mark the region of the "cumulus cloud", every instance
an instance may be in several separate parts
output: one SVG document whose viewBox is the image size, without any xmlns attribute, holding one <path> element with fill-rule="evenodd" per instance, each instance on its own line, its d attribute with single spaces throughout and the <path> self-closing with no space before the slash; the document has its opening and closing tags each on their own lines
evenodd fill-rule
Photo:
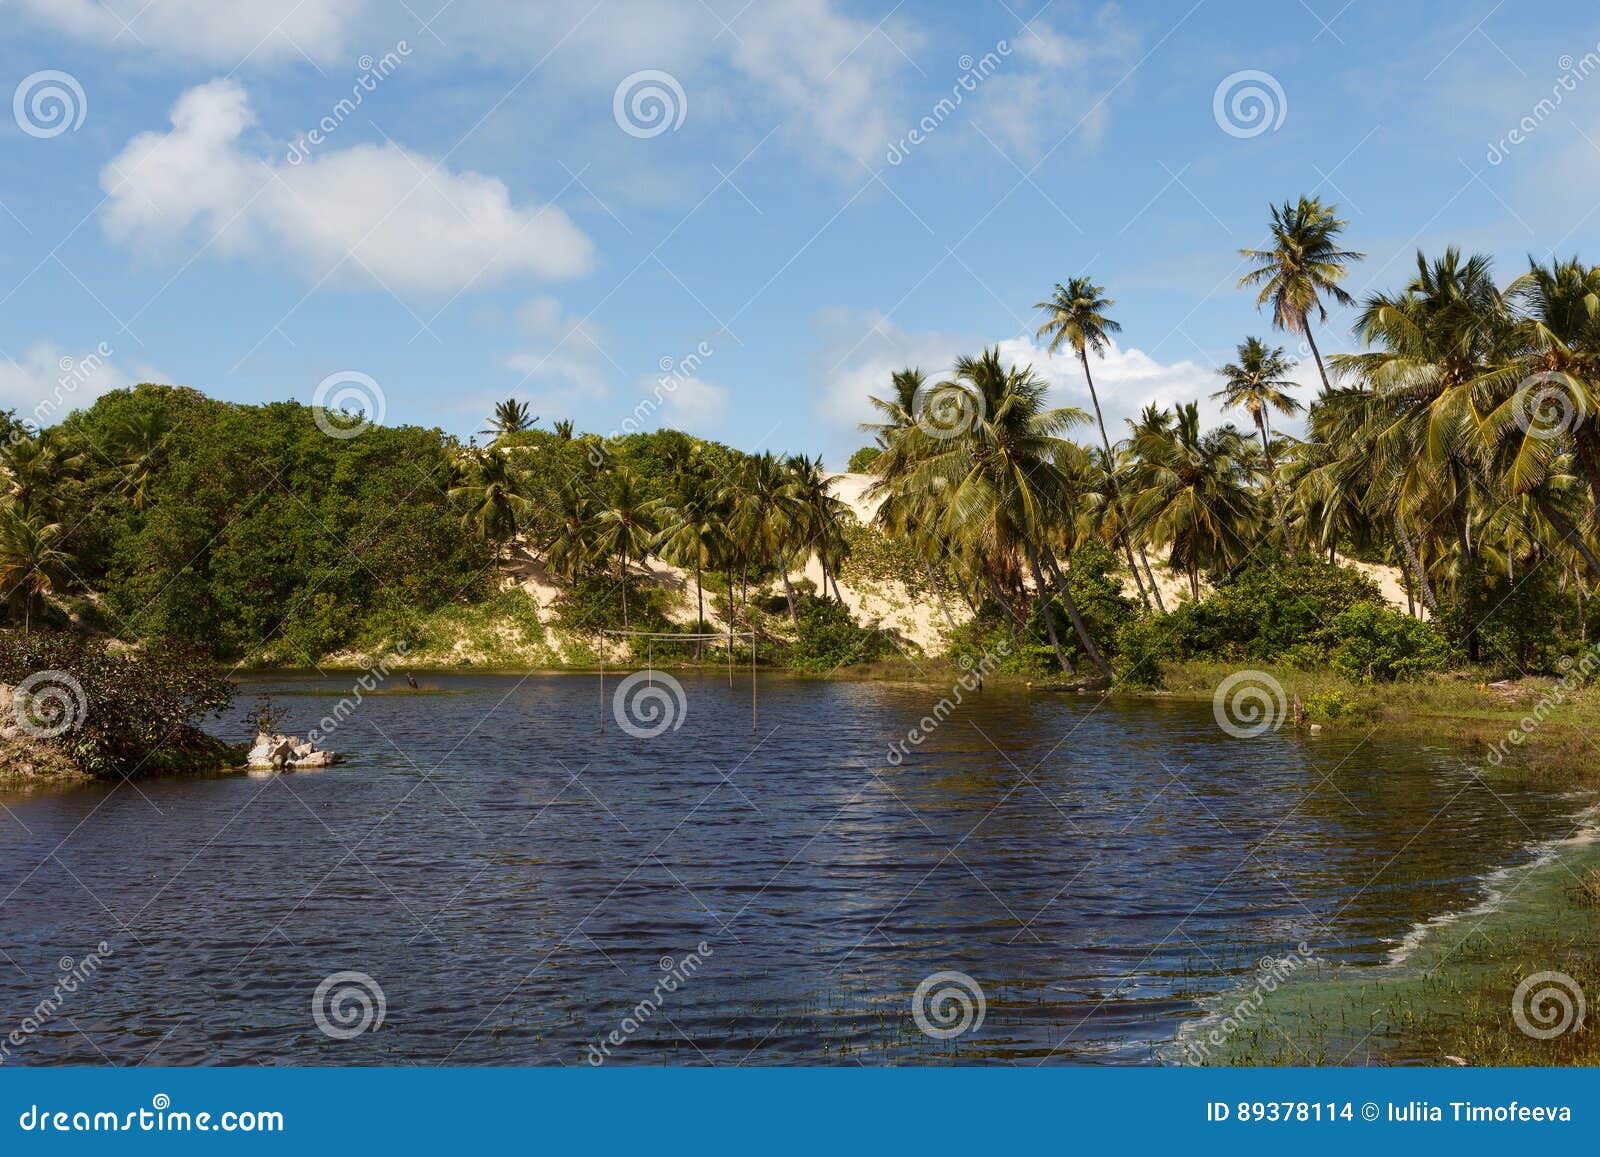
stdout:
<svg viewBox="0 0 1600 1157">
<path fill-rule="evenodd" d="M 325 148 L 298 164 L 250 152 L 244 140 L 255 119 L 242 85 L 221 79 L 185 91 L 171 109 L 171 132 L 138 134 L 100 173 L 107 197 L 101 224 L 111 239 L 156 252 L 204 251 L 226 257 L 285 261 L 315 284 L 328 277 L 342 284 L 382 285 L 398 293 L 449 295 L 518 276 L 552 279 L 581 275 L 592 266 L 593 244 L 558 207 L 515 205 L 501 180 L 469 171 L 452 172 L 428 157 L 394 144 Z"/>
<path fill-rule="evenodd" d="M 48 427 L 61 421 L 72 411 L 86 407 L 104 393 L 142 381 L 158 379 L 158 375 L 144 367 L 136 373 L 117 364 L 114 349 L 104 342 L 95 348 L 69 351 L 48 340 L 31 344 L 19 362 L 8 356 L 0 357 L 0 409 L 14 410 L 15 417 L 31 427 Z"/>
<path fill-rule="evenodd" d="M 562 100 L 564 109 L 587 109 L 597 124 L 611 119 L 610 93 L 621 79 L 637 69 L 663 69 L 676 75 L 688 90 L 692 116 L 705 117 L 715 106 L 738 109 L 753 103 L 772 113 L 791 143 L 832 164 L 877 156 L 899 122 L 905 79 L 922 36 L 904 15 L 880 22 L 851 16 L 834 0 L 801 0 L 728 7 L 722 16 L 700 0 L 608 0 L 598 11 L 586 12 L 590 5 L 508 4 L 501 0 L 460 0 L 420 16 L 406 6 L 344 0 L 162 0 L 22 0 L 24 11 L 48 27 L 109 48 L 202 62 L 232 71 L 244 66 L 257 73 L 310 60 L 321 65 L 351 67 L 358 51 L 380 52 L 404 37 L 432 60 L 469 58 L 523 70 L 538 64 L 538 77 L 529 93 L 546 84 L 581 94 L 579 100 Z"/>
<path fill-rule="evenodd" d="M 142 46 L 201 61 L 237 65 L 247 57 L 266 63 L 283 58 L 332 61 L 346 52 L 352 29 L 367 6 L 359 0 L 252 0 L 248 3 L 216 0 L 21 0 L 22 9 L 47 26 L 95 43 L 136 49 Z"/>
</svg>

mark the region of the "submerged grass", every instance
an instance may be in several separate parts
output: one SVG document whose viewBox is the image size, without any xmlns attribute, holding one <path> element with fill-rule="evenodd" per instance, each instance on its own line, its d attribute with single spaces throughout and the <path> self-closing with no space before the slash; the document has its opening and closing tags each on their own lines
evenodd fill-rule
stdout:
<svg viewBox="0 0 1600 1157">
<path fill-rule="evenodd" d="M 1260 1013 L 1239 1023 L 1222 1045 L 1186 1056 L 1199 1063 L 1240 1065 L 1333 1064 L 1600 1065 L 1600 1028 L 1578 1008 L 1600 999 L 1600 844 L 1586 830 L 1508 877 L 1498 902 L 1440 921 L 1419 936 L 1413 953 L 1393 963 L 1375 966 L 1323 965 L 1277 988 Z M 1600 689 L 1542 677 L 1491 685 L 1471 672 L 1385 685 L 1359 684 L 1328 671 L 1267 668 L 1293 701 L 1329 734 L 1412 736 L 1431 745 L 1456 746 L 1488 785 L 1575 792 L 1577 805 L 1590 804 L 1586 829 L 1600 821 L 1591 793 L 1600 791 L 1600 747 L 1590 733 L 1600 708 Z M 1163 695 L 1207 699 L 1235 666 L 1186 662 L 1168 667 Z M 1543 972 L 1560 978 L 1529 981 Z M 1564 1021 L 1562 1032 L 1540 1035 Z"/>
</svg>

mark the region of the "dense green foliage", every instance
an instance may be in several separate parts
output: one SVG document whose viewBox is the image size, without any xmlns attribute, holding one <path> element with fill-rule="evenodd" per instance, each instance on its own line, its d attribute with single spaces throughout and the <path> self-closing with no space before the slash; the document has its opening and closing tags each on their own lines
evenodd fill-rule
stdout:
<svg viewBox="0 0 1600 1157">
<path fill-rule="evenodd" d="M 1128 620 L 1119 633 L 1118 679 L 1125 685 L 1144 686 L 1159 682 L 1162 661 L 1196 659 L 1257 665 L 1284 662 L 1308 668 L 1333 664 L 1352 677 L 1386 679 L 1445 667 L 1450 657 L 1450 647 L 1439 629 L 1384 606 L 1379 588 L 1356 569 L 1307 560 L 1292 563 L 1270 554 L 1223 581 L 1208 598 L 1182 604 L 1168 614 Z"/>
<path fill-rule="evenodd" d="M 49 737 L 43 741 L 59 746 L 81 770 L 99 777 L 128 777 L 221 767 L 234 754 L 193 727 L 195 721 L 226 708 L 231 701 L 233 686 L 205 660 L 203 651 L 173 642 L 112 654 L 103 642 L 70 632 L 36 631 L 26 634 L 0 631 L 0 682 L 17 685 L 32 677 L 36 679 L 29 701 L 16 707 L 18 721 Z"/>
</svg>

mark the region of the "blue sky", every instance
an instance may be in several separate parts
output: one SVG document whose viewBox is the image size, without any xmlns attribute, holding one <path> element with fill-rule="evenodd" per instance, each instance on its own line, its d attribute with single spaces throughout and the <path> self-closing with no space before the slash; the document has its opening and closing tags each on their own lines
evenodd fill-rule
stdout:
<svg viewBox="0 0 1600 1157">
<path fill-rule="evenodd" d="M 445 0 L 4 0 L 0 95 L 15 93 L 11 117 L 0 113 L 0 404 L 28 416 L 67 379 L 69 407 L 129 381 L 165 380 L 238 401 L 311 398 L 329 376 L 363 374 L 382 395 L 384 419 L 473 433 L 495 400 L 512 395 L 597 432 L 671 424 L 743 447 L 824 453 L 835 467 L 859 444 L 866 395 L 907 362 L 937 374 L 958 354 L 995 342 L 1050 376 L 1062 402 L 1087 402 L 1075 368 L 1032 345 L 1033 304 L 1065 277 L 1088 271 L 1114 296 L 1125 333 L 1096 375 L 1111 417 L 1208 393 L 1235 343 L 1268 327 L 1237 282 L 1240 248 L 1261 242 L 1269 202 L 1315 192 L 1342 205 L 1352 245 L 1371 254 L 1350 281 L 1356 293 L 1401 284 L 1417 250 L 1454 244 L 1495 254 L 1504 278 L 1553 249 L 1600 259 L 1600 16 L 1561 5 L 1527 21 L 1523 7 L 1479 0 L 1423 5 L 1331 0 L 1122 4 L 809 0 L 602 0 L 533 5 Z M 1334 317 L 1322 349 L 1349 348 L 1348 316 Z"/>
</svg>

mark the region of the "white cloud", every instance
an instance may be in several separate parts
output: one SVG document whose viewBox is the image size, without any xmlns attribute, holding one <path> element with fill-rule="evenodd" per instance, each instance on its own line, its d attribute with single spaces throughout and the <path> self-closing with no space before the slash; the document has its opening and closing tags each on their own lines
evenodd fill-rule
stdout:
<svg viewBox="0 0 1600 1157">
<path fill-rule="evenodd" d="M 1107 7 L 1097 15 L 1081 37 L 1073 37 L 1038 19 L 1009 41 L 1012 55 L 1000 69 L 983 82 L 976 118 L 983 129 L 1017 158 L 1034 159 L 1069 133 L 1091 146 L 1099 142 L 1109 119 L 1108 92 L 1133 59 L 1138 42 L 1115 7 Z"/>
<path fill-rule="evenodd" d="M 899 121 L 905 79 L 922 36 L 904 16 L 879 23 L 842 12 L 836 0 L 794 0 L 744 5 L 708 5 L 699 0 L 608 0 L 593 13 L 587 4 L 508 4 L 501 0 L 456 0 L 436 12 L 355 0 L 80 0 L 22 0 L 33 19 L 66 34 L 115 49 L 202 62 L 232 71 L 245 64 L 256 72 L 311 62 L 352 69 L 358 51 L 380 52 L 406 38 L 421 58 L 506 65 L 517 76 L 537 64 L 529 95 L 548 85 L 579 94 L 560 98 L 562 111 L 583 110 L 596 125 L 611 121 L 611 92 L 625 76 L 644 67 L 670 71 L 685 85 L 692 118 L 716 117 L 719 106 L 737 116 L 753 103 L 767 106 L 791 142 L 828 162 L 878 157 Z"/>
<path fill-rule="evenodd" d="M 505 367 L 520 376 L 515 388 L 532 387 L 531 399 L 536 410 L 546 415 L 568 415 L 581 410 L 589 403 L 611 396 L 612 382 L 621 373 L 606 351 L 604 330 L 591 320 L 569 316 L 557 299 L 541 295 L 522 304 L 516 311 L 516 323 L 526 339 L 521 348 L 502 359 Z"/>
<path fill-rule="evenodd" d="M 281 59 L 331 61 L 345 53 L 353 30 L 365 7 L 361 0 L 227 0 L 21 0 L 22 8 L 44 24 L 93 43 L 132 49 L 143 47 L 201 61 L 238 66 L 246 57 L 263 63 Z"/>
<path fill-rule="evenodd" d="M 726 412 L 729 394 L 726 389 L 699 378 L 676 378 L 669 392 L 664 390 L 664 400 L 671 416 L 669 424 L 679 426 L 693 433 L 700 433 L 703 427 L 719 421 Z M 653 391 L 657 382 L 653 379 L 644 379 Z"/>
<path fill-rule="evenodd" d="M 891 113 L 900 104 L 898 74 L 909 65 L 902 54 L 914 51 L 921 38 L 906 24 L 887 21 L 880 26 L 837 12 L 829 0 L 790 0 L 781 4 L 752 5 L 738 23 L 731 61 L 748 78 L 764 88 L 783 112 L 792 138 L 807 145 L 822 145 L 829 155 L 870 162 L 880 157 L 900 119 Z"/>
<path fill-rule="evenodd" d="M 942 333 L 909 332 L 877 315 L 833 312 L 822 318 L 825 352 L 824 377 L 819 405 L 820 416 L 839 437 L 840 445 L 867 441 L 854 431 L 859 422 L 877 420 L 867 397 L 892 397 L 891 374 L 910 365 L 922 369 L 932 381 L 949 373 L 956 357 L 984 349 L 985 342 Z M 1110 437 L 1115 441 L 1127 434 L 1123 419 L 1134 418 L 1147 403 L 1166 407 L 1198 400 L 1207 426 L 1228 420 L 1208 397 L 1220 384 L 1211 368 L 1187 359 L 1165 364 L 1139 349 L 1111 346 L 1104 357 L 1091 359 L 1091 368 Z M 1054 404 L 1077 406 L 1092 414 L 1092 404 L 1077 357 L 1067 349 L 1053 356 L 1029 338 L 1015 337 L 986 343 L 999 346 L 1004 362 L 1029 365 L 1051 384 Z M 1071 437 L 1086 444 L 1099 440 L 1092 426 L 1080 427 Z"/>
<path fill-rule="evenodd" d="M 222 79 L 185 91 L 172 108 L 170 133 L 140 133 L 100 173 L 108 199 L 101 220 L 108 237 L 146 249 L 194 252 L 199 245 L 220 256 L 284 261 L 314 283 L 330 276 L 340 284 L 383 285 L 398 293 L 452 294 L 521 275 L 550 279 L 577 276 L 591 268 L 593 244 L 557 207 L 518 207 L 501 180 L 469 171 L 451 172 L 427 157 L 393 144 L 327 148 L 299 164 L 249 153 L 242 141 L 254 120 L 244 88 L 235 81 Z"/>
<path fill-rule="evenodd" d="M 0 409 L 14 410 L 16 418 L 33 428 L 55 425 L 72 412 L 90 406 L 96 398 L 114 389 L 125 387 L 139 381 L 158 380 L 158 375 L 146 367 L 136 374 L 117 365 L 113 348 L 103 343 L 96 349 L 69 352 L 51 341 L 38 341 L 29 347 L 19 362 L 9 357 L 0 357 Z"/>
</svg>

